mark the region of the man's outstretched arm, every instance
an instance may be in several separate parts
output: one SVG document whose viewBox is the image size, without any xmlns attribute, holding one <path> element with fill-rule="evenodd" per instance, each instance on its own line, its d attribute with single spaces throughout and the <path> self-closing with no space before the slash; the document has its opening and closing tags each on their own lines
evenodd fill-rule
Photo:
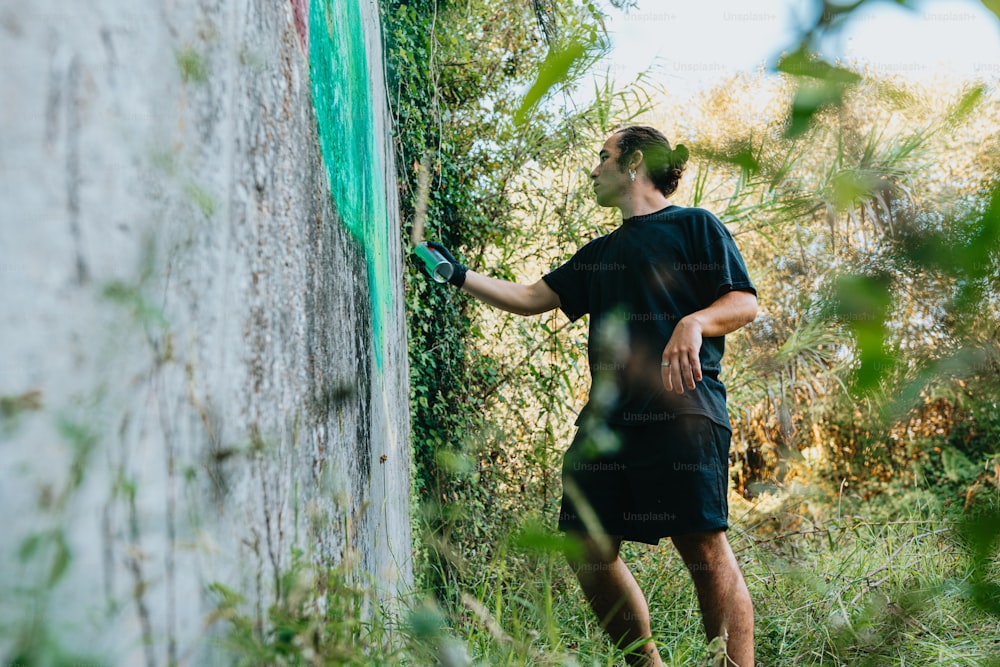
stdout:
<svg viewBox="0 0 1000 667">
<path fill-rule="evenodd" d="M 530 285 L 523 285 L 482 275 L 469 270 L 454 257 L 445 246 L 436 242 L 430 242 L 426 244 L 453 266 L 448 282 L 459 287 L 471 295 L 489 305 L 520 315 L 533 315 L 548 311 L 560 306 L 559 296 L 542 279 Z"/>
<path fill-rule="evenodd" d="M 542 279 L 530 285 L 522 285 L 482 275 L 470 270 L 466 274 L 462 289 L 483 302 L 506 311 L 522 315 L 532 315 L 548 311 L 560 306 L 559 296 Z"/>
</svg>

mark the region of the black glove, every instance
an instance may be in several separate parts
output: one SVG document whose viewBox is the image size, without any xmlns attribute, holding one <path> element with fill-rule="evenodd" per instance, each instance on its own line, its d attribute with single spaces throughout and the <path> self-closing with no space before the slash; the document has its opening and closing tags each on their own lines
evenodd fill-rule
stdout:
<svg viewBox="0 0 1000 667">
<path fill-rule="evenodd" d="M 452 264 L 453 270 L 452 274 L 448 281 L 451 284 L 460 287 L 464 284 L 468 268 L 462 264 L 450 253 L 446 247 L 439 243 L 435 242 L 427 242 L 427 246 L 437 251 L 447 260 Z"/>
</svg>

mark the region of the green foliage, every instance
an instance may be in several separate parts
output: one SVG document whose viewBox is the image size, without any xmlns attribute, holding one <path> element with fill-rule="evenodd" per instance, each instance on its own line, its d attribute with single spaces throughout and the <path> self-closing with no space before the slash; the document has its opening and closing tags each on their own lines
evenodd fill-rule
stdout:
<svg viewBox="0 0 1000 667">
<path fill-rule="evenodd" d="M 998 226 L 995 161 L 961 134 L 992 108 L 991 91 L 970 85 L 944 111 L 925 114 L 922 93 L 818 58 L 814 44 L 844 24 L 859 4 L 830 3 L 776 69 L 785 76 L 786 104 L 763 127 L 713 138 L 695 123 L 675 122 L 691 135 L 697 164 L 691 202 L 715 210 L 737 235 L 761 289 L 763 315 L 748 332 L 732 337 L 727 356 L 741 492 L 782 489 L 787 502 L 815 506 L 789 534 L 768 536 L 767 523 L 745 529 L 740 548 L 762 623 L 760 655 L 764 664 L 974 664 L 997 635 L 991 615 L 996 595 L 987 575 L 997 564 L 962 541 L 982 528 L 951 532 L 953 517 L 974 508 L 992 517 L 997 427 L 995 423 Z M 422 582 L 439 600 L 412 615 L 417 637 L 434 640 L 415 654 L 431 662 L 456 632 L 479 660 L 508 664 L 613 663 L 610 653 L 561 561 L 562 541 L 548 533 L 558 500 L 558 461 L 586 382 L 582 332 L 553 315 L 527 321 L 493 312 L 407 268 L 413 432 Z M 587 110 L 561 105 L 557 94 L 587 62 L 586 50 L 572 40 L 594 9 L 548 2 L 560 20 L 536 34 L 527 5 L 497 7 L 479 3 L 396 2 L 383 5 L 405 221 L 412 222 L 419 163 L 429 154 L 432 177 L 426 236 L 443 242 L 475 270 L 530 283 L 609 224 L 583 187 L 592 153 L 613 126 L 641 118 L 648 105 L 641 91 L 618 91 L 598 82 L 594 103 Z M 677 665 L 707 660 L 693 596 L 680 567 L 660 552 L 629 552 L 639 571 L 667 573 L 646 579 L 665 656 Z M 943 162 L 960 150 L 982 151 L 977 187 L 949 182 Z M 941 397 L 939 388 L 964 382 L 970 395 Z M 692 115 L 739 107 L 719 92 L 720 101 Z M 801 501 L 791 492 L 801 480 L 813 486 L 812 496 Z"/>
<path fill-rule="evenodd" d="M 68 649 L 61 644 L 57 632 L 52 628 L 47 626 L 42 619 L 35 619 L 32 624 L 24 628 L 15 640 L 15 644 L 10 652 L 2 657 L 5 665 L 29 667 L 77 667 L 83 665 L 103 665 L 108 663 L 102 658 L 76 649 Z"/>
<path fill-rule="evenodd" d="M 923 108 L 931 92 L 865 76 L 825 110 L 810 116 L 809 125 L 797 139 L 787 138 L 783 116 L 774 116 L 738 135 L 695 139 L 696 154 L 710 164 L 699 169 L 693 190 L 699 202 L 719 212 L 738 236 L 761 293 L 762 314 L 746 333 L 733 336 L 727 356 L 735 428 L 747 444 L 739 462 L 740 490 L 746 492 L 757 478 L 781 483 L 785 475 L 838 474 L 877 493 L 894 473 L 908 480 L 916 447 L 908 425 L 936 388 L 977 376 L 989 385 L 1000 353 L 996 332 L 998 287 L 995 268 L 1000 251 L 996 238 L 995 154 L 972 136 L 986 137 L 997 106 L 980 85 L 965 86 L 946 108 L 937 97 L 933 114 Z M 712 108 L 738 103 L 739 88 L 731 88 L 712 101 Z M 944 171 L 963 174 L 960 179 L 939 179 Z"/>
<path fill-rule="evenodd" d="M 885 348 L 886 338 L 886 320 L 891 304 L 890 281 L 886 275 L 851 275 L 839 276 L 834 288 L 835 298 L 833 305 L 835 318 L 844 320 L 854 339 L 859 358 L 854 384 L 860 391 L 874 387 L 883 375 L 883 370 L 892 358 Z"/>
<path fill-rule="evenodd" d="M 429 163 L 432 176 L 425 229 L 427 239 L 441 241 L 473 269 L 510 277 L 506 263 L 486 259 L 495 247 L 502 247 L 509 260 L 517 255 L 518 243 L 528 236 L 521 228 L 523 212 L 535 204 L 522 179 L 523 170 L 584 146 L 593 151 L 590 131 L 584 132 L 584 114 L 554 109 L 552 103 L 538 104 L 547 91 L 573 85 L 574 79 L 597 55 L 601 37 L 593 6 L 568 1 L 550 4 L 559 37 L 547 50 L 529 4 L 394 2 L 382 4 L 391 95 L 390 102 L 394 116 L 405 239 L 415 218 L 419 163 Z M 455 568 L 437 546 L 441 540 L 463 542 L 483 536 L 495 520 L 506 521 L 496 504 L 503 481 L 481 471 L 498 459 L 502 442 L 490 410 L 501 399 L 497 385 L 517 380 L 498 360 L 479 351 L 485 336 L 476 304 L 449 286 L 432 283 L 413 262 L 405 275 L 411 376 L 411 421 L 417 502 L 429 505 L 419 515 L 428 551 L 428 577 L 443 585 Z M 552 467 L 552 448 L 538 458 L 547 469 Z M 536 87 L 523 98 L 519 92 L 534 81 Z"/>
<path fill-rule="evenodd" d="M 858 74 L 847 69 L 831 65 L 817 56 L 804 45 L 800 49 L 783 57 L 778 64 L 777 70 L 798 78 L 798 86 L 792 102 L 785 133 L 787 138 L 796 138 L 801 136 L 807 131 L 814 116 L 824 110 L 840 105 L 851 85 L 858 83 L 862 79 Z"/>
<path fill-rule="evenodd" d="M 69 523 L 74 501 L 85 481 L 87 471 L 99 442 L 99 436 L 93 424 L 86 419 L 95 405 L 81 406 L 80 416 L 62 416 L 56 421 L 55 427 L 64 444 L 69 462 L 64 479 L 40 485 L 38 496 L 39 521 L 37 530 L 22 539 L 16 546 L 16 563 L 6 573 L 2 594 L 5 602 L 17 608 L 17 616 L 0 621 L 0 637 L 5 653 L 0 653 L 0 662 L 12 665 L 68 667 L 72 665 L 104 664 L 105 660 L 77 647 L 65 647 L 61 641 L 62 625 L 54 619 L 53 605 L 57 604 L 59 590 L 73 562 L 74 554 Z M 41 409 L 40 393 L 31 392 L 19 397 L 20 409 Z"/>
<path fill-rule="evenodd" d="M 743 527 L 730 534 L 756 606 L 758 663 L 770 665 L 909 664 L 986 665 L 1000 637 L 995 610 L 998 526 L 995 517 L 985 515 L 960 521 L 947 520 L 911 496 L 909 506 L 824 495 L 811 488 L 736 506 Z M 219 584 L 210 587 L 218 602 L 214 620 L 227 622 L 224 642 L 236 655 L 236 664 L 409 665 L 618 665 L 623 652 L 611 647 L 590 612 L 563 556 L 566 545 L 548 532 L 530 515 L 512 530 L 492 533 L 495 548 L 483 559 L 469 565 L 442 605 L 420 594 L 394 609 L 379 608 L 367 582 L 360 582 L 342 565 L 328 572 L 297 555 L 290 571 L 282 576 L 281 593 L 264 620 L 255 618 L 240 595 Z M 713 649 L 703 639 L 698 603 L 685 567 L 673 549 L 626 543 L 623 554 L 648 596 L 655 638 L 667 664 L 709 665 Z"/>
<path fill-rule="evenodd" d="M 994 511 L 969 515 L 963 518 L 960 529 L 971 571 L 969 578 L 964 587 L 964 594 L 979 609 L 1000 620 L 1000 586 L 995 577 L 1000 551 L 1000 512 Z"/>
<path fill-rule="evenodd" d="M 206 218 L 211 218 L 217 210 L 218 205 L 213 196 L 202 187 L 195 183 L 188 183 L 184 189 L 185 193 L 198 208 Z"/>
<path fill-rule="evenodd" d="M 64 533 L 60 528 L 33 534 L 22 542 L 17 552 L 19 561 L 24 564 L 46 560 L 50 563 L 44 582 L 44 588 L 50 588 L 56 585 L 62 578 L 72 560 L 72 556 Z"/>
<path fill-rule="evenodd" d="M 208 77 L 207 64 L 204 56 L 189 46 L 178 51 L 175 55 L 175 59 L 183 82 L 190 83 L 203 84 L 207 82 Z"/>
<path fill-rule="evenodd" d="M 18 423 L 20 416 L 24 413 L 37 411 L 42 408 L 42 393 L 37 390 L 32 390 L 16 395 L 0 395 L 0 429 L 6 433 L 12 432 Z"/>
<path fill-rule="evenodd" d="M 985 664 L 1000 633 L 1000 628 L 988 615 L 970 605 L 965 583 L 974 567 L 966 545 L 968 531 L 962 522 L 941 517 L 930 489 L 898 498 L 886 495 L 874 500 L 855 497 L 848 487 L 831 493 L 815 488 L 797 487 L 773 496 L 765 496 L 743 517 L 742 528 L 734 545 L 755 600 L 759 660 L 766 664 L 896 664 Z"/>
<path fill-rule="evenodd" d="M 994 372 L 954 381 L 938 389 L 935 406 L 939 406 L 938 419 L 931 433 L 912 441 L 911 476 L 900 475 L 900 483 L 904 485 L 908 481 L 933 489 L 942 509 L 954 514 L 995 510 L 1000 504 L 996 496 L 997 480 L 997 468 L 1000 464 L 1000 413 L 996 410 L 999 393 L 998 373 Z M 940 406 L 948 406 L 950 412 L 940 416 Z"/>
<path fill-rule="evenodd" d="M 990 11 L 994 14 L 1000 19 L 1000 1 L 996 0 L 981 0 L 982 4 Z"/>
<path fill-rule="evenodd" d="M 214 613 L 208 619 L 209 623 L 225 622 L 222 644 L 236 657 L 236 665 L 249 667 L 259 665 L 399 665 L 400 639 L 391 637 L 394 630 L 380 606 L 373 582 L 358 582 L 353 568 L 345 562 L 334 568 L 315 567 L 306 563 L 301 552 L 294 552 L 290 568 L 279 576 L 275 602 L 268 608 L 266 620 L 259 618 L 250 610 L 243 595 L 217 581 L 208 587 L 216 601 Z"/>
<path fill-rule="evenodd" d="M 117 304 L 127 310 L 131 317 L 132 323 L 144 328 L 149 333 L 155 331 L 166 335 L 169 324 L 161 307 L 157 306 L 149 293 L 155 278 L 156 255 L 157 249 L 153 237 L 150 236 L 143 240 L 142 252 L 138 276 L 132 281 L 113 280 L 104 285 L 100 293 L 101 297 L 113 304 Z M 169 348 L 166 353 L 169 357 Z"/>
<path fill-rule="evenodd" d="M 523 126 L 529 113 L 552 88 L 565 82 L 572 68 L 597 48 L 597 33 L 593 33 L 585 38 L 577 38 L 562 46 L 551 49 L 544 62 L 542 62 L 535 80 L 524 97 L 514 116 L 516 126 Z"/>
</svg>

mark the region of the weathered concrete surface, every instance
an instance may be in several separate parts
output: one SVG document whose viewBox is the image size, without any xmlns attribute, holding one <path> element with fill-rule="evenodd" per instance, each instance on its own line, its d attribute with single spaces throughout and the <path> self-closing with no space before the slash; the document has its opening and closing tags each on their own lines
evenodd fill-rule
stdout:
<svg viewBox="0 0 1000 667">
<path fill-rule="evenodd" d="M 245 594 L 248 613 L 265 614 L 297 548 L 310 563 L 356 562 L 388 591 L 410 582 L 408 395 L 398 222 L 381 73 L 373 69 L 376 125 L 386 182 L 393 302 L 385 305 L 382 340 L 374 341 L 365 252 L 337 218 L 318 147 L 301 16 L 302 1 L 192 0 L 41 0 L 0 6 L 0 48 L 8 58 L 0 82 L 0 202 L 0 505 L 6 515 L 0 549 L 0 660 L 26 641 L 122 665 L 206 664 L 217 659 L 210 638 L 221 630 L 208 620 L 219 599 L 208 588 L 215 582 Z M 377 29 L 374 2 L 361 4 L 367 30 Z M 35 621 L 47 629 L 49 640 L 29 631 Z M 381 369 L 375 363 L 375 345 L 381 346 Z"/>
</svg>

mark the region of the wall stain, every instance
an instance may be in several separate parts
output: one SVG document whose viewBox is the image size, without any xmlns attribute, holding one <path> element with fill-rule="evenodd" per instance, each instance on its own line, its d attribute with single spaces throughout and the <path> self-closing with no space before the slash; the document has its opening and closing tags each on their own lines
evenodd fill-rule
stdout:
<svg viewBox="0 0 1000 667">
<path fill-rule="evenodd" d="M 67 98 L 66 103 L 66 140 L 67 144 L 66 167 L 66 197 L 70 231 L 75 250 L 75 283 L 80 286 L 89 281 L 89 271 L 82 250 L 82 235 L 80 225 L 80 190 L 81 182 L 80 159 L 80 137 L 82 129 L 81 114 L 80 83 L 81 69 L 79 56 L 73 56 L 66 77 Z"/>
<path fill-rule="evenodd" d="M 63 83 L 63 74 L 58 64 L 58 49 L 57 47 L 51 57 L 49 69 L 49 81 L 45 107 L 45 144 L 47 150 L 52 151 L 58 138 L 59 128 L 59 114 L 61 106 Z"/>
<path fill-rule="evenodd" d="M 309 49 L 309 22 L 308 18 L 309 14 L 309 0 L 290 0 L 293 14 L 293 20 L 298 35 L 299 45 L 304 53 L 308 53 Z"/>
<path fill-rule="evenodd" d="M 321 224 L 331 204 L 317 200 L 311 213 L 316 223 L 309 226 L 312 261 L 307 263 L 307 269 L 304 311 L 307 319 L 305 340 L 309 379 L 308 402 L 310 417 L 326 427 L 317 431 L 311 467 L 315 480 L 321 479 L 330 462 L 332 453 L 345 453 L 351 469 L 336 471 L 340 478 L 351 483 L 351 496 L 359 503 L 368 493 L 367 481 L 370 474 L 372 382 L 372 324 L 365 305 L 371 302 L 367 280 L 337 281 L 336 275 L 363 275 L 365 270 L 365 253 L 356 239 L 342 227 Z M 335 421 L 346 412 L 354 418 L 348 434 L 335 428 Z M 348 265 L 334 274 L 329 268 L 338 263 Z M 321 190 L 321 183 L 316 183 L 316 189 Z"/>
</svg>

